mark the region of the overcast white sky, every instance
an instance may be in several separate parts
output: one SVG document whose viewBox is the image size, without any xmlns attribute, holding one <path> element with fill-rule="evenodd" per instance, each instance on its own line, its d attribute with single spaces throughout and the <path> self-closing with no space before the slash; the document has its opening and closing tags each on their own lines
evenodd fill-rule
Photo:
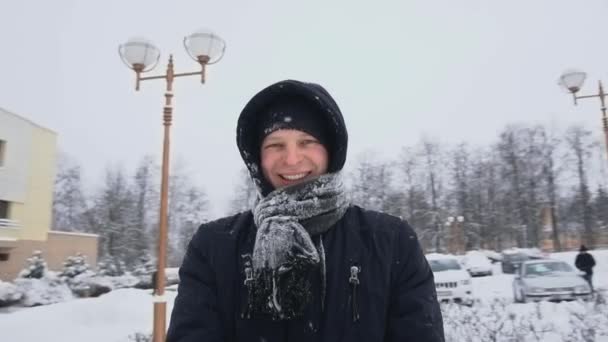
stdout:
<svg viewBox="0 0 608 342">
<path fill-rule="evenodd" d="M 202 27 L 211 28 L 228 42 L 224 60 L 208 69 L 208 83 L 202 86 L 195 77 L 176 80 L 172 159 L 183 158 L 198 182 L 208 191 L 216 215 L 222 214 L 242 163 L 235 145 L 235 122 L 244 104 L 256 92 L 275 81 L 291 78 L 324 84 L 340 104 L 350 133 L 349 158 L 351 165 L 359 153 L 372 149 L 389 156 L 398 152 L 401 146 L 416 143 L 423 134 L 449 142 L 490 143 L 507 123 L 520 122 L 569 124 L 577 121 L 601 134 L 599 103 L 587 100 L 574 108 L 570 97 L 555 84 L 563 69 L 580 68 L 590 74 L 584 92 L 595 91 L 599 78 L 608 82 L 608 2 L 604 0 L 568 1 L 563 0 L 509 1 L 456 0 L 364 1 L 111 1 L 6 1 L 0 8 L 0 106 L 59 132 L 59 148 L 83 165 L 87 184 L 101 183 L 102 171 L 109 161 L 123 163 L 129 171 L 144 154 L 160 155 L 162 133 L 161 116 L 164 82 L 144 82 L 139 93 L 134 92 L 134 74 L 121 63 L 116 47 L 132 36 L 145 36 L 161 48 L 161 64 L 155 72 L 163 71 L 169 53 L 173 53 L 177 72 L 197 70 L 197 64 L 188 57 L 182 46 L 183 37 Z"/>
</svg>

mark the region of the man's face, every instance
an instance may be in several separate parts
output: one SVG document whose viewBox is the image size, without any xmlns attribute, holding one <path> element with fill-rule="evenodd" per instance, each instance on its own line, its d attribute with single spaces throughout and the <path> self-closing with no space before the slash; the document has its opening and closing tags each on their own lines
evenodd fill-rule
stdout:
<svg viewBox="0 0 608 342">
<path fill-rule="evenodd" d="M 325 147 L 314 137 L 304 132 L 290 129 L 282 129 L 274 132 L 265 137 L 261 145 L 261 165 L 264 176 L 271 184 L 276 189 L 299 183 L 311 178 L 319 176 L 327 172 L 328 164 L 328 153 Z"/>
</svg>

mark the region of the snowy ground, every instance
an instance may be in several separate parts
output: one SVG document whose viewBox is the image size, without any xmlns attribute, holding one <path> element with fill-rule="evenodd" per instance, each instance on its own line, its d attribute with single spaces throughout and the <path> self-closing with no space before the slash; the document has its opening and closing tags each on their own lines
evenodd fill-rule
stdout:
<svg viewBox="0 0 608 342">
<path fill-rule="evenodd" d="M 40 341 L 54 341 L 69 342 L 73 341 L 102 342 L 124 342 L 129 341 L 129 336 L 137 332 L 150 333 L 153 319 L 152 312 L 153 304 L 150 290 L 126 289 L 119 289 L 97 298 L 77 299 L 66 302 L 44 306 L 22 309 L 9 313 L 0 314 L 0 330 L 2 337 L 2 341 L 13 342 Z M 168 317 L 176 294 L 176 291 L 167 291 L 168 301 Z"/>
<path fill-rule="evenodd" d="M 129 342 L 129 336 L 138 332 L 150 334 L 152 323 L 152 297 L 149 290 L 119 289 L 97 298 L 75 299 L 67 302 L 31 308 L 0 310 L 0 334 L 2 341 L 13 342 L 42 341 L 81 342 Z M 479 341 L 489 340 L 481 337 L 491 333 L 492 324 L 504 323 L 502 318 L 492 318 L 492 314 L 499 312 L 513 312 L 513 325 L 527 323 L 522 321 L 534 316 L 543 318 L 536 320 L 540 333 L 536 339 L 522 339 L 537 341 L 576 341 L 581 339 L 574 337 L 568 340 L 563 337 L 576 328 L 576 322 L 573 321 L 571 312 L 581 312 L 592 307 L 593 303 L 583 304 L 575 302 L 567 303 L 516 304 L 512 303 L 511 275 L 500 273 L 500 264 L 495 264 L 495 276 L 474 278 L 473 282 L 475 295 L 480 301 L 471 308 L 455 306 L 444 307 L 446 322 L 446 336 L 449 341 L 466 340 L 458 338 L 473 326 L 483 330 L 479 332 Z M 608 293 L 608 250 L 592 251 L 598 265 L 595 270 L 594 282 L 599 290 Z M 573 263 L 577 252 L 567 252 L 551 255 L 555 258 Z M 176 292 L 173 286 L 167 292 L 169 317 Z M 483 323 L 483 329 L 476 322 L 471 323 L 471 318 Z M 607 335 L 595 341 L 608 341 Z M 586 319 L 595 319 L 586 315 Z"/>
<path fill-rule="evenodd" d="M 487 302 L 497 298 L 503 298 L 512 300 L 513 296 L 512 291 L 513 274 L 503 274 L 500 263 L 493 264 L 493 265 L 493 276 L 489 277 L 479 277 L 473 278 L 473 290 L 476 298 L 482 301 Z M 594 285 L 598 291 L 602 291 L 608 295 L 608 250 L 591 251 L 594 257 L 597 265 L 594 269 L 594 276 L 593 281 Z M 575 269 L 574 262 L 577 252 L 562 252 L 550 254 L 550 258 L 564 261 L 570 264 Z"/>
</svg>

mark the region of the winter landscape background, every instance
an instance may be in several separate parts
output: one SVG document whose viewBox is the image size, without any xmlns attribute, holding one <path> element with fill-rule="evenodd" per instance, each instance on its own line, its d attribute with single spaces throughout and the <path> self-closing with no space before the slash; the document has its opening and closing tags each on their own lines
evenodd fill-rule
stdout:
<svg viewBox="0 0 608 342">
<path fill-rule="evenodd" d="M 571 96 L 558 87 L 555 81 L 564 70 L 576 67 L 589 73 L 582 94 L 596 92 L 598 79 L 608 82 L 605 25 L 608 4 L 602 0 L 575 3 L 565 0 L 490 2 L 471 0 L 384 2 L 371 5 L 349 1 L 292 3 L 281 1 L 234 2 L 180 1 L 169 6 L 162 1 L 94 2 L 24 0 L 3 5 L 0 38 L 3 43 L 3 61 L 0 65 L 0 106 L 58 132 L 60 152 L 54 193 L 53 230 L 99 234 L 99 265 L 90 265 L 78 255 L 71 256 L 63 269 L 44 273 L 44 255 L 33 254 L 18 280 L 0 281 L 0 340 L 5 341 L 144 341 L 152 326 L 151 274 L 154 270 L 158 219 L 162 84 L 146 84 L 138 94 L 133 91 L 133 73 L 122 65 L 115 48 L 132 36 L 145 35 L 162 49 L 161 70 L 169 53 L 174 53 L 178 72 L 197 66 L 183 53 L 182 37 L 205 25 L 227 40 L 226 58 L 209 68 L 206 85 L 186 81 L 176 84 L 169 211 L 169 312 L 176 292 L 177 270 L 190 237 L 201 223 L 250 208 L 255 197 L 235 146 L 234 131 L 239 112 L 254 92 L 278 80 L 290 78 L 320 82 L 334 94 L 343 111 L 349 131 L 349 155 L 344 175 L 354 203 L 405 218 L 415 229 L 426 253 L 447 251 L 447 217 L 461 216 L 466 250 L 484 249 L 498 251 L 511 247 L 534 247 L 553 251 L 550 256 L 572 264 L 579 244 L 586 243 L 597 260 L 595 279 L 598 292 L 593 302 L 513 304 L 512 275 L 502 274 L 498 263 L 493 276 L 474 278 L 474 306 L 442 305 L 447 341 L 608 341 L 608 167 L 598 101 L 588 100 L 573 106 Z"/>
<path fill-rule="evenodd" d="M 452 342 L 469 341 L 500 341 L 595 342 L 608 341 L 608 304 L 606 300 L 608 293 L 608 250 L 592 251 L 598 263 L 595 276 L 597 291 L 596 299 L 589 302 L 547 302 L 520 304 L 513 303 L 511 283 L 513 274 L 502 274 L 500 264 L 495 264 L 493 276 L 473 278 L 473 293 L 476 300 L 471 307 L 455 304 L 442 304 L 446 341 Z M 67 342 L 71 341 L 110 342 L 145 341 L 151 332 L 152 320 L 152 296 L 150 290 L 129 288 L 116 289 L 97 298 L 76 299 L 69 295 L 60 296 L 47 285 L 38 287 L 38 293 L 31 293 L 39 298 L 45 293 L 57 296 L 46 300 L 58 303 L 28 308 L 12 307 L 0 309 L 0 330 L 7 341 L 33 341 L 46 340 Z M 561 252 L 549 256 L 573 264 L 576 252 Z M 134 285 L 132 277 L 115 277 L 115 287 Z M 169 313 L 176 294 L 176 285 L 167 287 Z M 0 282 L 0 300 L 8 294 Z M 175 277 L 176 270 L 172 269 L 168 272 L 171 278 Z"/>
</svg>

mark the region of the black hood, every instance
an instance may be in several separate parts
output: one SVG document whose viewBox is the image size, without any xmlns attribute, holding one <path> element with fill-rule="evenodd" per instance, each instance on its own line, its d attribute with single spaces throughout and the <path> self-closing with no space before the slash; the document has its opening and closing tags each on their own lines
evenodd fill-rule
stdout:
<svg viewBox="0 0 608 342">
<path fill-rule="evenodd" d="M 329 156 L 328 173 L 334 173 L 342 169 L 346 160 L 348 137 L 343 117 L 337 103 L 323 87 L 314 83 L 307 83 L 294 80 L 285 80 L 269 86 L 258 93 L 247 103 L 240 115 L 237 126 L 237 146 L 253 180 L 263 196 L 267 195 L 273 188 L 264 177 L 260 165 L 260 149 L 257 130 L 261 114 L 271 105 L 280 99 L 296 97 L 307 101 L 319 110 L 315 112 L 324 123 L 328 129 L 329 134 L 326 145 Z"/>
</svg>

